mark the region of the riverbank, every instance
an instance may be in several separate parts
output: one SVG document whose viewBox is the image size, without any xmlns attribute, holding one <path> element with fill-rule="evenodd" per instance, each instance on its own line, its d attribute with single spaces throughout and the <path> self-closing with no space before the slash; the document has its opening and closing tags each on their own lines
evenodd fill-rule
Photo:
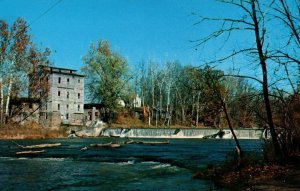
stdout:
<svg viewBox="0 0 300 191">
<path fill-rule="evenodd" d="M 293 165 L 288 167 L 283 171 L 281 172 L 280 176 L 275 177 L 271 179 L 260 179 L 253 182 L 248 183 L 250 184 L 243 190 L 255 191 L 254 190 L 268 191 L 266 190 L 275 190 L 294 191 L 298 191 L 300 188 L 300 166 L 298 163 L 297 165 Z"/>
<path fill-rule="evenodd" d="M 227 174 L 220 176 L 215 179 L 216 184 L 221 186 L 230 188 L 232 190 L 288 190 L 290 191 L 295 190 L 299 190 L 300 186 L 300 170 L 299 166 L 295 165 L 278 166 L 276 165 L 269 166 L 264 164 L 263 166 L 253 167 L 247 167 L 240 171 L 236 172 L 231 172 Z"/>
<path fill-rule="evenodd" d="M 42 128 L 36 124 L 32 123 L 30 124 L 23 125 L 13 124 L 9 124 L 0 127 L 0 139 L 15 139 L 40 139 L 59 138 L 63 138 L 67 137 L 67 132 L 65 128 Z"/>
<path fill-rule="evenodd" d="M 238 168 L 233 164 L 229 163 L 225 160 L 222 166 L 216 167 L 212 166 L 208 166 L 206 170 L 202 172 L 198 172 L 194 173 L 194 178 L 207 179 L 211 179 L 218 186 L 223 188 L 227 188 L 231 190 L 238 190 L 255 191 L 259 190 L 264 191 L 271 191 L 281 190 L 294 191 L 299 190 L 300 186 L 300 164 L 298 163 L 300 156 L 295 156 L 292 160 L 282 165 L 267 165 L 255 160 L 250 164 L 245 165 Z"/>
</svg>

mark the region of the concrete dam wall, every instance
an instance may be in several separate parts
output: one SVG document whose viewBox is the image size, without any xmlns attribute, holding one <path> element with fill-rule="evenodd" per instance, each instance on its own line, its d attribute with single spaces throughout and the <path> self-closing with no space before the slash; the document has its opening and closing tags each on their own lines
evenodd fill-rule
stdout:
<svg viewBox="0 0 300 191">
<path fill-rule="evenodd" d="M 200 129 L 190 128 L 151 128 L 106 128 L 101 132 L 101 136 L 114 137 L 142 138 L 215 138 L 232 139 L 233 137 L 230 129 L 225 129 L 219 130 L 221 129 L 203 128 Z M 264 129 L 235 129 L 234 131 L 238 139 L 261 139 L 263 134 Z"/>
</svg>

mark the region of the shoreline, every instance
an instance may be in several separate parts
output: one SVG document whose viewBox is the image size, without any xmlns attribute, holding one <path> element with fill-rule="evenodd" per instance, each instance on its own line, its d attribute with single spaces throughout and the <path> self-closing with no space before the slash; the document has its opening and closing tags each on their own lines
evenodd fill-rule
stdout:
<svg viewBox="0 0 300 191">
<path fill-rule="evenodd" d="M 294 156 L 291 160 L 284 164 L 280 165 L 273 165 L 261 164 L 262 165 L 253 164 L 247 165 L 235 170 L 234 165 L 224 167 L 216 167 L 212 166 L 203 171 L 199 171 L 193 174 L 193 177 L 197 179 L 204 179 L 202 180 L 210 179 L 219 187 L 231 190 L 240 190 L 255 191 L 259 190 L 264 191 L 277 190 L 281 190 L 294 191 L 299 190 L 300 186 L 300 164 L 298 163 L 300 156 Z M 226 164 L 225 160 L 222 165 Z"/>
<path fill-rule="evenodd" d="M 23 140 L 30 139 L 38 139 L 63 138 L 67 137 L 67 133 L 65 129 L 59 129 L 49 128 L 49 129 L 37 127 L 33 128 L 23 127 L 4 127 L 0 128 L 0 140 L 20 140 L 25 139 Z"/>
<path fill-rule="evenodd" d="M 242 190 L 277 190 L 294 191 L 299 190 L 300 186 L 300 166 L 299 164 L 296 164 L 289 166 L 278 176 L 269 179 L 265 179 L 252 182 L 251 182 Z"/>
</svg>

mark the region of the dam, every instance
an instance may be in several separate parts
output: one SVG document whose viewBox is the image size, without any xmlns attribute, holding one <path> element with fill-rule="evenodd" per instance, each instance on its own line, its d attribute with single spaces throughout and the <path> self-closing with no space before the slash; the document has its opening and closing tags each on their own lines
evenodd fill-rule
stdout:
<svg viewBox="0 0 300 191">
<path fill-rule="evenodd" d="M 207 128 L 150 128 L 105 128 L 101 131 L 100 136 L 109 137 L 133 138 L 191 138 L 199 139 L 208 138 L 215 138 L 230 139 L 234 139 L 230 129 L 225 129 L 219 130 L 221 129 Z M 259 139 L 263 138 L 264 129 L 233 129 L 238 139 Z"/>
</svg>

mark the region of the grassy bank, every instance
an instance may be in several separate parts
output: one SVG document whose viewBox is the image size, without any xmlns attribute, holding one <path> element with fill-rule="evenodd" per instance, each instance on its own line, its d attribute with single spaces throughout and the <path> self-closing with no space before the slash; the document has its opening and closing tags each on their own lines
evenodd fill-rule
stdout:
<svg viewBox="0 0 300 191">
<path fill-rule="evenodd" d="M 31 123 L 23 125 L 15 124 L 7 124 L 0 126 L 0 139 L 38 139 L 57 138 L 62 138 L 67 136 L 67 133 L 65 128 L 43 128 L 38 125 L 39 124 L 34 123 Z"/>
</svg>

